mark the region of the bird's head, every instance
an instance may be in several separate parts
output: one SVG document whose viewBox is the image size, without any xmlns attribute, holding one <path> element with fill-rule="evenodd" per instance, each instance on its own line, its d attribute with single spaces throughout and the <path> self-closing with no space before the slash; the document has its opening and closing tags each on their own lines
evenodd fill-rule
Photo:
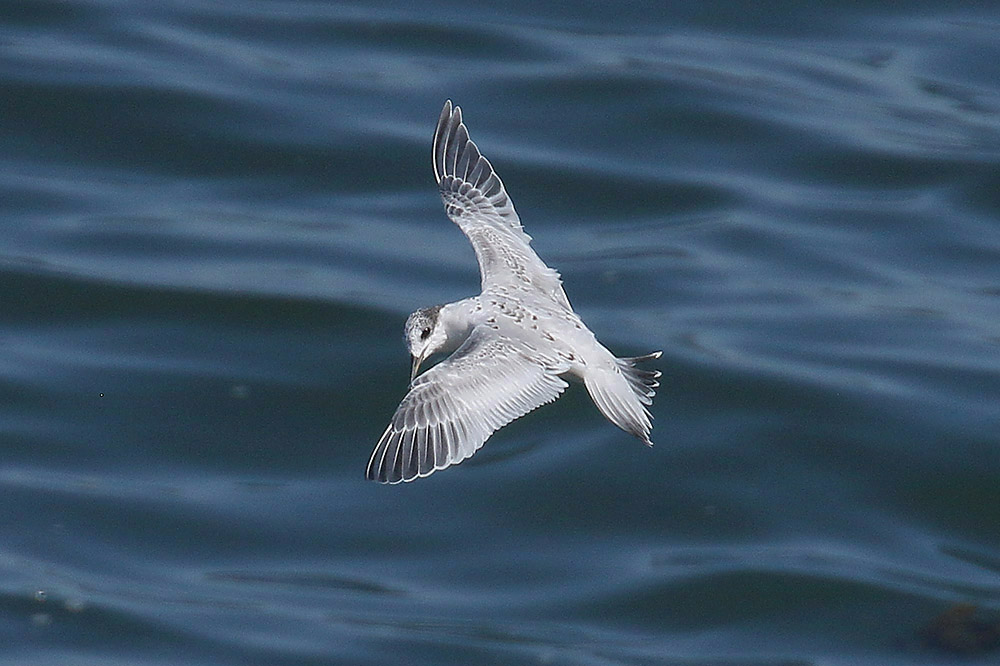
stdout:
<svg viewBox="0 0 1000 666">
<path fill-rule="evenodd" d="M 442 306 L 438 305 L 420 309 L 409 316 L 405 325 L 404 338 L 412 358 L 411 382 L 416 375 L 422 362 L 447 344 L 448 337 L 444 327 L 441 323 L 440 314 Z"/>
</svg>

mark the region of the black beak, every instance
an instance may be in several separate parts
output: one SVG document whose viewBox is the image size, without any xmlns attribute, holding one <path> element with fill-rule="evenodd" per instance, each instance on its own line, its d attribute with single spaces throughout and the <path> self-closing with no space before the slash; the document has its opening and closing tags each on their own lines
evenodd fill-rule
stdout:
<svg viewBox="0 0 1000 666">
<path fill-rule="evenodd" d="M 424 359 L 423 355 L 419 356 L 412 356 L 411 376 L 410 380 L 412 382 L 416 375 L 422 362 Z"/>
</svg>

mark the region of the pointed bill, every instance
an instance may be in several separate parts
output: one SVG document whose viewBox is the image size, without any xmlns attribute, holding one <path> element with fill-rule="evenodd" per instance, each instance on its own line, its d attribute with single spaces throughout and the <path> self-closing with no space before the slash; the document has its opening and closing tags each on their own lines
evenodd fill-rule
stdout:
<svg viewBox="0 0 1000 666">
<path fill-rule="evenodd" d="M 418 372 L 420 366 L 425 358 L 425 354 L 420 354 L 422 355 L 412 357 L 411 376 L 410 381 L 412 382 L 416 376 Z"/>
</svg>

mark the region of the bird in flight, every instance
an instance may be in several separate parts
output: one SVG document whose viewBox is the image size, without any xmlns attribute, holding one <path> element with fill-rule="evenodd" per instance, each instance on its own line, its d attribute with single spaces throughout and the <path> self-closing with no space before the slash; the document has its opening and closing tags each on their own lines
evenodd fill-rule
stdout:
<svg viewBox="0 0 1000 666">
<path fill-rule="evenodd" d="M 651 416 L 647 408 L 652 402 L 661 372 L 637 367 L 638 363 L 661 357 L 660 351 L 638 357 L 618 358 L 603 346 L 570 306 L 559 275 L 536 255 L 501 180 L 470 137 L 459 107 L 447 101 L 443 108 L 433 138 L 433 168 L 447 214 L 471 242 L 480 267 L 482 294 L 456 302 L 419 309 L 408 317 L 403 334 L 413 362 L 409 389 L 376 446 L 367 467 L 366 478 L 385 483 L 411 481 L 460 462 L 473 455 L 498 428 L 559 397 L 571 376 L 582 380 L 599 411 L 614 424 L 650 446 Z M 453 352 L 443 361 L 418 376 L 420 365 L 433 354 Z"/>
</svg>

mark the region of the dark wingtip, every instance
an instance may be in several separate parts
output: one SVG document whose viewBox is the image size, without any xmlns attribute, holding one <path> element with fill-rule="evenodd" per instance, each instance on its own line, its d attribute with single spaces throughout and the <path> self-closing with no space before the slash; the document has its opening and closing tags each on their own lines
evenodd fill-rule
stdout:
<svg viewBox="0 0 1000 666">
<path fill-rule="evenodd" d="M 449 98 L 444 104 L 435 129 L 432 145 L 432 160 L 436 182 L 440 183 L 445 174 L 445 150 L 447 143 L 447 136 L 453 131 L 453 127 L 461 122 L 461 108 L 454 106 Z M 459 123 L 452 123 L 453 118 L 457 115 Z"/>
<path fill-rule="evenodd" d="M 390 424 L 379 440 L 366 467 L 366 479 L 384 484 L 390 484 L 397 483 L 403 480 L 398 457 L 386 461 L 392 427 Z"/>
<path fill-rule="evenodd" d="M 373 481 L 382 484 L 386 484 L 391 482 L 385 476 L 384 470 L 380 469 L 381 465 L 377 465 L 372 462 L 370 462 L 366 470 L 365 475 L 366 480 Z"/>
</svg>

